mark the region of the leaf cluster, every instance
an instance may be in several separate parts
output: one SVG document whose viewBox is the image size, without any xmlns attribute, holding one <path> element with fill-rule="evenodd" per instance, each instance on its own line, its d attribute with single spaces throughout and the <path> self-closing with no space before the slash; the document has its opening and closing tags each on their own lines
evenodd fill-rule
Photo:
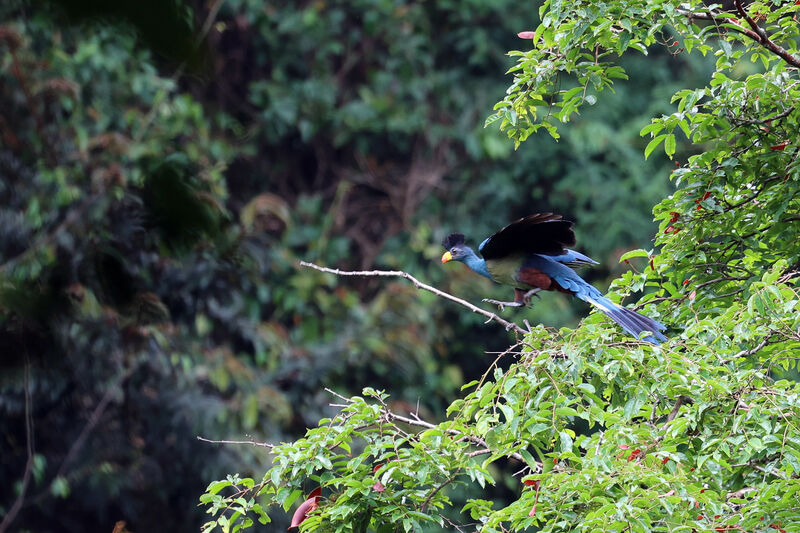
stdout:
<svg viewBox="0 0 800 533">
<path fill-rule="evenodd" d="M 392 413 L 381 394 L 347 399 L 341 413 L 295 442 L 273 448 L 275 464 L 259 485 L 261 509 L 279 502 L 279 494 L 321 486 L 324 498 L 301 526 L 302 531 L 424 531 L 430 522 L 459 531 L 757 531 L 790 530 L 796 522 L 800 484 L 800 391 L 797 374 L 800 339 L 800 250 L 797 239 L 798 207 L 795 140 L 798 133 L 795 5 L 791 2 L 732 4 L 729 11 L 697 2 L 573 2 L 545 1 L 530 51 L 518 53 L 512 86 L 492 117 L 519 144 L 541 127 L 555 135 L 596 92 L 627 76 L 613 59 L 629 49 L 646 54 L 655 43 L 681 53 L 694 50 L 716 57 L 715 71 L 704 88 L 681 90 L 672 98 L 678 109 L 656 118 L 640 132 L 651 137 L 645 157 L 662 145 L 667 156 L 686 155 L 671 174 L 677 190 L 655 206 L 658 250 L 635 250 L 622 257 L 631 268 L 613 284 L 613 299 L 644 290 L 637 309 L 670 325 L 670 342 L 657 346 L 622 339 L 601 314 L 593 314 L 574 330 L 537 328 L 500 357 L 517 357 L 509 366 L 492 367 L 448 408 L 446 418 L 437 424 L 411 418 L 413 432 L 395 422 L 406 414 Z M 425 495 L 444 481 L 479 486 L 511 480 L 517 474 L 514 501 L 500 504 L 491 498 L 469 497 L 450 513 L 445 496 L 433 507 Z M 213 528 L 224 510 L 225 498 L 211 511 Z M 338 434 L 346 435 L 347 451 L 338 450 Z M 369 474 L 376 463 L 383 478 Z M 423 491 L 409 492 L 410 479 Z"/>
</svg>

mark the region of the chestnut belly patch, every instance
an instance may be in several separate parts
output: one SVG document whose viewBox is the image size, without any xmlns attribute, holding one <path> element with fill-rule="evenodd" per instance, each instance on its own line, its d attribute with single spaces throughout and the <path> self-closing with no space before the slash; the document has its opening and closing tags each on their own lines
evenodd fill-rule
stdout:
<svg viewBox="0 0 800 533">
<path fill-rule="evenodd" d="M 522 268 L 518 271 L 517 280 L 533 288 L 538 288 L 544 290 L 551 290 L 553 288 L 553 281 L 550 276 L 535 268 Z"/>
</svg>

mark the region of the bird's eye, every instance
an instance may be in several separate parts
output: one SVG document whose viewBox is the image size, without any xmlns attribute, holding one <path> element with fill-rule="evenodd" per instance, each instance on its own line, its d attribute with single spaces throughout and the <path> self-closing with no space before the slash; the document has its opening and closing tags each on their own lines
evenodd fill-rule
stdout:
<svg viewBox="0 0 800 533">
<path fill-rule="evenodd" d="M 457 251 L 456 248 L 451 248 L 450 252 L 452 253 L 450 254 L 456 254 Z"/>
</svg>

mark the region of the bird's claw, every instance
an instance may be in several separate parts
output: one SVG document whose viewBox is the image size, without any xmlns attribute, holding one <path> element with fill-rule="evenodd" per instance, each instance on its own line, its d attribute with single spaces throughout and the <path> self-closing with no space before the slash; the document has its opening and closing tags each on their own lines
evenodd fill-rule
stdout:
<svg viewBox="0 0 800 533">
<path fill-rule="evenodd" d="M 526 307 L 531 305 L 531 297 L 542 298 L 537 294 L 543 289 L 535 288 L 526 292 L 524 296 L 523 297 L 523 302 Z"/>
<path fill-rule="evenodd" d="M 481 301 L 495 305 L 499 307 L 500 311 L 503 311 L 505 307 L 520 307 L 524 305 L 522 302 L 505 302 L 492 299 L 484 299 Z"/>
</svg>

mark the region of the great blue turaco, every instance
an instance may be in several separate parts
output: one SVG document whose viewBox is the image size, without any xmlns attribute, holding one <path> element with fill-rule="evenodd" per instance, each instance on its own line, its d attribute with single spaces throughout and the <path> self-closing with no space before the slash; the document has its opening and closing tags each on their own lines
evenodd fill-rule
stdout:
<svg viewBox="0 0 800 533">
<path fill-rule="evenodd" d="M 527 216 L 511 223 L 484 240 L 478 247 L 480 256 L 467 245 L 463 234 L 455 233 L 448 235 L 442 243 L 446 250 L 441 259 L 442 263 L 459 260 L 476 273 L 486 277 L 497 283 L 514 287 L 516 296 L 513 302 L 483 300 L 501 307 L 527 305 L 531 296 L 542 290 L 558 291 L 570 294 L 598 308 L 633 336 L 654 344 L 667 339 L 660 331 L 666 329 L 664 325 L 653 319 L 618 305 L 603 296 L 601 292 L 580 277 L 571 267 L 598 263 L 585 255 L 567 248 L 576 244 L 571 222 L 551 213 L 542 213 Z"/>
</svg>

